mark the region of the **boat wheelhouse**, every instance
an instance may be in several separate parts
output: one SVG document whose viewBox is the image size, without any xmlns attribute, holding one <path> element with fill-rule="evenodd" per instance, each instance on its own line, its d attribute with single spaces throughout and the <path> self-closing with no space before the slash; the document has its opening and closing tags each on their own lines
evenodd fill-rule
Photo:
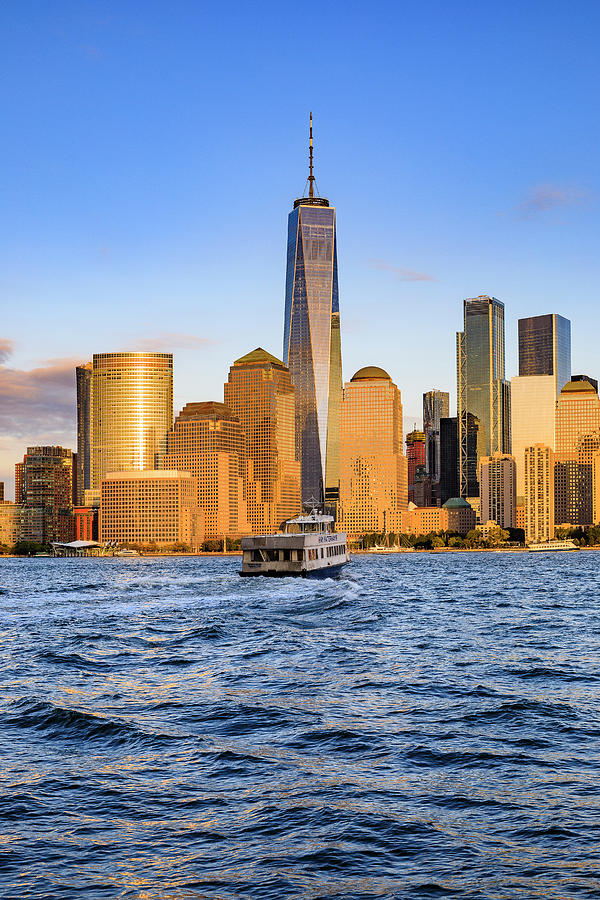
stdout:
<svg viewBox="0 0 600 900">
<path fill-rule="evenodd" d="M 242 538 L 243 558 L 241 576 L 266 576 L 335 577 L 349 560 L 346 534 L 333 531 L 333 517 L 313 510 L 308 514 L 299 516 L 284 523 L 282 533 Z"/>
</svg>

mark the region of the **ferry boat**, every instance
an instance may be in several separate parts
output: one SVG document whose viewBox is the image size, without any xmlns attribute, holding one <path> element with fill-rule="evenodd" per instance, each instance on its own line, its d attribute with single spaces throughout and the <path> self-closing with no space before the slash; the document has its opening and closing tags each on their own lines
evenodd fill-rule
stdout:
<svg viewBox="0 0 600 900">
<path fill-rule="evenodd" d="M 532 543 L 527 545 L 527 549 L 531 552 L 554 551 L 576 551 L 580 548 L 571 540 L 552 540 L 547 542 Z"/>
<path fill-rule="evenodd" d="M 312 509 L 310 513 L 299 516 L 284 523 L 282 532 L 275 534 L 242 538 L 243 559 L 240 576 L 261 576 L 336 577 L 349 559 L 346 534 L 333 532 L 333 517 Z"/>
</svg>

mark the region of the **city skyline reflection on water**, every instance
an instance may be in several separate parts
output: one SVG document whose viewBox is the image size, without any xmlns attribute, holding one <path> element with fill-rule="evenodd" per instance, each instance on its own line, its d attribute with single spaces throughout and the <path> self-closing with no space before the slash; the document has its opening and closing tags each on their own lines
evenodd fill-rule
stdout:
<svg viewBox="0 0 600 900">
<path fill-rule="evenodd" d="M 598 811 L 600 787 L 598 552 L 572 554 L 414 554 L 356 557 L 338 581 L 239 579 L 237 558 L 0 560 L 0 743 L 3 761 L 0 812 L 0 894 L 9 897 L 311 897 L 597 897 L 600 891 Z"/>
</svg>

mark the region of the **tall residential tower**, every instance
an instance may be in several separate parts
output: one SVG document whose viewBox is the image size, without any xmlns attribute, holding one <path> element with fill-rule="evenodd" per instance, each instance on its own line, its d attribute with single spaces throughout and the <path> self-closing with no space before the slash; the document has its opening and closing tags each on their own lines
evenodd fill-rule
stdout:
<svg viewBox="0 0 600 900">
<path fill-rule="evenodd" d="M 311 112 L 308 189 L 307 196 L 296 199 L 288 220 L 288 232 L 283 361 L 289 369 L 296 396 L 296 445 L 301 463 L 301 488 L 303 501 L 313 498 L 334 503 L 339 499 L 339 454 L 342 381 L 335 210 L 316 190 L 313 167 L 312 120 Z"/>
</svg>

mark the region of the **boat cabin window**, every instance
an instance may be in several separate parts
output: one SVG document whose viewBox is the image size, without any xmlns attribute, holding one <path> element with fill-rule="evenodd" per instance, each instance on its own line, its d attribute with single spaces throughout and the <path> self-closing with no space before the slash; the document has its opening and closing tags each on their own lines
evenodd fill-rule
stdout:
<svg viewBox="0 0 600 900">
<path fill-rule="evenodd" d="M 332 532 L 332 526 L 330 522 L 326 521 L 309 521 L 305 522 L 289 522 L 285 524 L 285 533 L 292 534 L 298 534 Z"/>
</svg>

